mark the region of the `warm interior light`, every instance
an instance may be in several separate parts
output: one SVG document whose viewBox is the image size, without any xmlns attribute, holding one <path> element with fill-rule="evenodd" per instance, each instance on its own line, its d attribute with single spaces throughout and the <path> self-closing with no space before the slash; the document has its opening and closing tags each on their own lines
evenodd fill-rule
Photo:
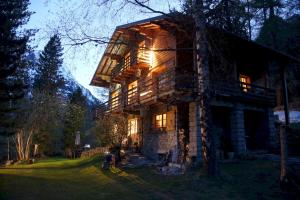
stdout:
<svg viewBox="0 0 300 200">
<path fill-rule="evenodd" d="M 135 134 L 138 132 L 138 118 L 134 118 L 132 119 L 128 119 L 128 136 Z"/>
<path fill-rule="evenodd" d="M 152 92 L 152 90 L 147 90 L 149 91 L 141 92 L 140 95 L 142 97 Z"/>
<path fill-rule="evenodd" d="M 149 52 L 149 63 L 151 69 L 153 67 L 154 55 L 154 51 L 151 49 Z"/>
</svg>

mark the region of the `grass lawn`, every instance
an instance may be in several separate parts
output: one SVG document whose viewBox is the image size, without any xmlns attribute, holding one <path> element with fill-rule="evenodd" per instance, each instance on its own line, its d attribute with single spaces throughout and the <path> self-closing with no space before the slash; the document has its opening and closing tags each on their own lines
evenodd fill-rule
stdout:
<svg viewBox="0 0 300 200">
<path fill-rule="evenodd" d="M 100 158 L 69 160 L 61 158 L 52 158 L 39 161 L 32 165 L 19 165 L 9 169 L 0 169 L 0 199 L 15 200 L 28 200 L 67 199 L 74 200 L 78 199 L 82 200 L 103 199 L 139 199 L 143 200 L 150 199 L 282 199 L 283 197 L 278 186 L 279 164 L 268 161 L 254 160 L 256 161 L 242 161 L 237 163 L 227 164 L 222 164 L 222 174 L 220 178 L 214 178 L 206 177 L 201 169 L 193 170 L 182 176 L 164 176 L 156 174 L 155 169 L 148 168 L 121 170 L 117 168 L 113 170 L 107 171 L 100 169 Z"/>
</svg>

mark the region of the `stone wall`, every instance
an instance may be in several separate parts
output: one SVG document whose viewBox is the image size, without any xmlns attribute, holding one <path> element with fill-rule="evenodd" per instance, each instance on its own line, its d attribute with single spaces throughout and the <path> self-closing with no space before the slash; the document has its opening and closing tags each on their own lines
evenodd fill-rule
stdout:
<svg viewBox="0 0 300 200">
<path fill-rule="evenodd" d="M 95 155 L 99 155 L 104 154 L 104 153 L 109 151 L 109 148 L 107 147 L 98 147 L 93 149 L 87 150 L 82 152 L 80 157 L 83 158 L 87 158 L 91 157 Z"/>
<path fill-rule="evenodd" d="M 176 116 L 176 107 L 174 106 L 167 107 L 166 105 L 157 105 L 150 108 L 145 108 L 141 110 L 142 128 L 143 129 L 142 134 L 143 139 L 142 152 L 147 157 L 157 160 L 160 153 L 166 153 L 170 151 L 170 150 L 175 151 L 177 143 L 177 139 Z M 160 114 L 163 113 L 167 113 L 167 127 L 161 130 L 154 127 L 155 122 L 154 118 L 156 114 Z"/>
<path fill-rule="evenodd" d="M 190 137 L 189 140 L 190 141 L 189 146 L 189 156 L 196 156 L 197 158 L 197 160 L 201 160 L 201 134 L 200 123 L 199 119 L 198 121 L 196 120 L 200 118 L 200 113 L 198 109 L 196 107 L 196 103 L 194 102 L 189 104 L 189 133 Z"/>
<path fill-rule="evenodd" d="M 172 131 L 174 132 L 151 132 L 147 134 L 144 135 L 144 144 L 142 150 L 143 154 L 150 158 L 157 160 L 159 154 L 167 154 L 171 149 L 173 153 L 174 151 L 175 153 L 177 140 L 176 131 Z"/>
<path fill-rule="evenodd" d="M 239 154 L 242 154 L 246 152 L 246 142 L 245 135 L 244 116 L 244 111 L 242 105 L 238 104 L 235 104 L 237 105 L 233 108 L 232 109 L 230 119 L 231 117 L 231 141 L 235 152 Z"/>
<path fill-rule="evenodd" d="M 274 109 L 269 108 L 267 109 L 266 110 L 266 115 L 267 115 L 269 135 L 268 136 L 268 149 L 272 151 L 278 151 L 279 147 L 279 139 L 275 125 L 275 116 L 273 110 Z"/>
<path fill-rule="evenodd" d="M 159 153 L 165 153 L 171 150 L 176 152 L 177 138 L 177 130 L 176 121 L 178 117 L 176 116 L 177 112 L 177 108 L 173 106 L 168 107 L 165 105 L 156 106 L 141 110 L 141 115 L 143 127 L 143 134 L 142 132 L 143 141 L 142 152 L 148 157 L 155 159 L 157 159 Z M 268 148 L 274 148 L 278 139 L 276 133 L 274 121 L 274 115 L 271 108 L 253 107 L 247 104 L 237 103 L 234 107 L 230 107 L 230 115 L 222 117 L 230 117 L 230 134 L 231 142 L 235 152 L 238 154 L 242 154 L 247 152 L 245 126 L 245 110 L 252 110 L 260 112 L 263 114 L 266 113 L 264 120 L 266 120 L 268 135 Z M 200 111 L 195 102 L 190 102 L 189 107 L 189 157 L 196 156 L 197 160 L 200 161 L 202 153 L 201 144 L 201 134 L 200 119 Z M 154 124 L 153 118 L 157 113 L 167 112 L 167 124 L 173 124 L 165 130 L 155 130 L 153 126 Z M 172 118 L 170 122 L 170 118 Z"/>
</svg>

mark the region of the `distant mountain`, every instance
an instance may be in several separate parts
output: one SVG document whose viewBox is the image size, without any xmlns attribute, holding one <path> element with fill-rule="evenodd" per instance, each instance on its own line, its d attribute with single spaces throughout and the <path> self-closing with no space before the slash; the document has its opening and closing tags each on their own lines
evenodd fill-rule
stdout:
<svg viewBox="0 0 300 200">
<path fill-rule="evenodd" d="M 66 83 L 64 88 L 63 91 L 66 96 L 68 96 L 75 91 L 78 87 L 81 88 L 83 94 L 86 98 L 87 102 L 89 106 L 96 106 L 100 104 L 101 102 L 94 96 L 92 94 L 89 90 L 76 81 L 74 77 L 69 73 L 64 73 L 63 72 Z"/>
<path fill-rule="evenodd" d="M 63 66 L 61 70 L 62 73 L 64 77 L 66 83 L 63 89 L 62 88 L 62 93 L 67 97 L 77 89 L 78 87 L 81 88 L 83 94 L 86 98 L 89 107 L 99 106 L 98 105 L 102 102 L 94 96 L 89 90 L 76 81 L 76 80 L 72 74 L 68 71 L 67 67 Z M 32 66 L 29 71 L 30 83 L 31 87 L 32 86 L 36 72 L 35 67 L 37 63 L 39 56 L 39 52 L 30 52 L 27 57 L 29 61 L 30 61 Z M 101 99 L 105 99 L 105 94 L 101 92 L 100 91 L 101 97 Z"/>
</svg>

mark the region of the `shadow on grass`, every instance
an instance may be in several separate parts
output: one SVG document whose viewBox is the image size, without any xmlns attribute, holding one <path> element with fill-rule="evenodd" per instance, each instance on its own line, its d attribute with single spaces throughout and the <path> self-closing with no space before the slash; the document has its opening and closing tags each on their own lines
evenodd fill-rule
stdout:
<svg viewBox="0 0 300 200">
<path fill-rule="evenodd" d="M 145 192 L 153 195 L 154 198 L 167 199 L 249 199 L 290 199 L 290 197 L 296 197 L 292 194 L 284 194 L 280 191 L 278 178 L 279 170 L 276 164 L 264 161 L 243 161 L 239 163 L 229 164 L 222 164 L 221 168 L 222 170 L 221 176 L 216 178 L 206 176 L 202 169 L 198 168 L 190 171 L 184 175 L 176 176 L 166 176 L 156 174 L 152 168 L 130 169 L 123 170 L 118 168 L 109 170 L 102 170 L 102 173 L 114 180 L 137 192 Z"/>
<path fill-rule="evenodd" d="M 229 164 L 222 164 L 221 168 L 222 172 L 222 176 L 218 178 L 207 177 L 202 169 L 198 168 L 191 170 L 184 175 L 176 176 L 166 176 L 157 174 L 154 168 L 125 169 L 115 168 L 108 170 L 101 169 L 102 158 L 98 156 L 87 160 L 78 160 L 78 162 L 66 165 L 62 164 L 58 167 L 31 168 L 27 171 L 17 171 L 24 168 L 17 168 L 16 172 L 0 174 L 0 199 L 107 199 L 212 199 L 289 199 L 289 197 L 282 194 L 279 187 L 278 182 L 279 169 L 277 164 L 267 161 L 244 161 L 239 163 Z M 104 196 L 100 197 L 102 193 L 108 196 Z M 35 169 L 47 169 L 44 171 Z M 63 170 L 65 169 L 75 169 L 73 170 Z"/>
<path fill-rule="evenodd" d="M 153 173 L 153 169 L 149 168 L 142 168 L 129 170 L 125 170 L 118 168 L 113 168 L 109 170 L 106 170 L 100 169 L 103 174 L 113 180 L 119 183 L 128 190 L 134 191 L 135 193 L 143 196 L 144 195 L 146 199 L 174 199 L 173 195 L 169 192 L 165 190 L 162 190 L 158 185 L 153 183 L 152 181 L 157 182 L 159 178 L 163 178 Z M 149 181 L 149 175 L 153 177 Z"/>
<path fill-rule="evenodd" d="M 36 199 L 42 199 L 43 193 L 45 191 L 40 189 L 47 184 L 49 180 L 48 180 L 44 178 L 40 178 L 29 176 L 24 176 L 9 174 L 0 174 L 1 181 L 0 182 L 0 199 L 3 200 L 24 199 L 28 199 L 26 198 L 32 199 L 33 196 Z"/>
</svg>

